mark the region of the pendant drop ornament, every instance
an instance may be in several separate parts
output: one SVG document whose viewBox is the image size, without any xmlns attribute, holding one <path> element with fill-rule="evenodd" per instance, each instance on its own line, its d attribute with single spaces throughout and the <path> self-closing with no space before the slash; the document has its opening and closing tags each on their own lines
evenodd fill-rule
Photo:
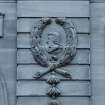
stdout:
<svg viewBox="0 0 105 105">
<path fill-rule="evenodd" d="M 60 96 L 61 92 L 60 92 L 59 88 L 55 87 L 56 86 L 51 86 L 47 93 L 48 96 L 54 99 L 55 99 Z"/>
<path fill-rule="evenodd" d="M 60 83 L 60 80 L 54 73 L 52 74 L 48 77 L 47 82 L 48 84 L 56 86 L 56 85 Z"/>
<path fill-rule="evenodd" d="M 35 61 L 40 65 L 48 68 L 48 70 L 46 71 L 40 72 L 40 71 L 35 74 L 34 74 L 33 78 L 35 79 L 39 79 L 45 75 L 46 75 L 49 73 L 50 73 L 49 77 L 46 79 L 46 83 L 49 84 L 49 88 L 50 87 L 46 93 L 47 95 L 51 100 L 48 104 L 49 105 L 59 105 L 59 103 L 57 100 L 58 97 L 62 95 L 61 93 L 62 93 L 60 89 L 59 90 L 59 85 L 61 81 L 56 74 L 63 76 L 65 78 L 70 79 L 72 78 L 70 73 L 68 71 L 61 69 L 60 68 L 67 65 L 68 63 L 69 65 L 75 56 L 76 55 L 77 39 L 76 31 L 74 25 L 65 18 L 54 18 L 56 19 L 50 18 L 41 18 L 35 26 L 34 24 L 31 35 L 32 37 L 31 50 Z M 64 30 L 65 34 L 65 40 L 63 39 L 61 34 L 60 33 L 56 31 L 50 32 L 47 33 L 47 37 L 44 42 L 44 44 L 42 40 L 43 38 L 43 33 L 46 28 L 50 25 L 52 25 L 53 22 Z M 61 41 L 61 40 L 65 41 L 63 45 Z"/>
</svg>

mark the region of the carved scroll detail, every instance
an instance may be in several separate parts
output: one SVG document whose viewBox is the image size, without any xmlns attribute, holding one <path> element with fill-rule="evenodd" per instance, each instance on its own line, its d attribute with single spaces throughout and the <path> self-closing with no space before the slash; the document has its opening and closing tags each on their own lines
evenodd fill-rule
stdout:
<svg viewBox="0 0 105 105">
<path fill-rule="evenodd" d="M 66 44 L 65 46 L 61 46 L 59 43 L 59 34 L 55 32 L 51 33 L 50 32 L 50 37 L 55 35 L 56 37 L 55 41 L 54 38 L 53 40 L 54 36 L 51 40 L 49 39 L 48 45 L 50 42 L 50 49 L 46 50 L 45 46 L 43 45 L 41 45 L 41 40 L 43 31 L 46 27 L 48 25 L 52 23 L 52 22 L 51 18 L 42 18 L 38 23 L 37 25 L 33 27 L 32 34 L 32 46 L 31 50 L 34 58 L 38 63 L 39 64 L 42 66 L 48 67 L 48 70 L 46 71 L 41 72 L 37 72 L 34 76 L 35 79 L 38 79 L 45 75 L 49 74 L 47 73 L 52 73 L 46 81 L 49 85 L 50 87 L 48 91 L 47 90 L 47 95 L 52 99 L 49 104 L 50 105 L 59 105 L 59 102 L 55 99 L 61 95 L 61 91 L 58 87 L 57 85 L 61 82 L 59 78 L 57 78 L 56 73 L 61 75 L 65 77 L 66 78 L 71 79 L 71 75 L 68 71 L 56 69 L 63 66 L 64 66 L 72 61 L 72 60 L 76 54 L 77 39 L 75 27 L 70 23 L 65 19 L 67 18 L 57 18 L 55 19 L 55 23 L 62 27 L 64 29 L 66 36 Z M 62 51 L 62 53 L 61 57 L 58 58 L 57 56 L 58 52 L 60 52 Z M 59 49 L 63 49 L 61 50 Z"/>
</svg>

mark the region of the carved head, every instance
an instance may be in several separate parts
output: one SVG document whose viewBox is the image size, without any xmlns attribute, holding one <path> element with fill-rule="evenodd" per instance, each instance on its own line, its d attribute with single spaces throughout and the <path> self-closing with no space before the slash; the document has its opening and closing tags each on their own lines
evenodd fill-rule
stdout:
<svg viewBox="0 0 105 105">
<path fill-rule="evenodd" d="M 48 35 L 48 42 L 49 42 L 53 44 L 60 44 L 61 40 L 61 36 L 59 32 L 49 32 Z"/>
<path fill-rule="evenodd" d="M 62 47 L 61 42 L 61 36 L 59 32 L 49 32 L 48 34 L 47 45 L 48 49 L 47 47 L 47 52 L 50 54 L 54 54 L 55 55 L 60 53 L 61 51 L 61 45 Z"/>
</svg>

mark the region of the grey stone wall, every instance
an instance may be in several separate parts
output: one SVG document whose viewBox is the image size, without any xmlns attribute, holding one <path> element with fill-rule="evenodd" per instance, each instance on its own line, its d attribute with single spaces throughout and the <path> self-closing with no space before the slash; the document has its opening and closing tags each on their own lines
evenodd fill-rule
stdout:
<svg viewBox="0 0 105 105">
<path fill-rule="evenodd" d="M 2 94 L 0 96 L 1 97 L 0 100 L 0 104 L 3 105 L 15 105 L 16 100 L 15 96 L 16 90 L 16 4 L 15 2 L 11 2 L 7 1 L 6 2 L 2 1 L 0 1 L 0 13 L 1 13 L 5 14 L 4 19 L 4 23 L 2 37 L 0 39 L 0 74 L 2 91 L 0 93 L 2 92 Z M 0 27 L 2 26 L 1 24 Z"/>
<path fill-rule="evenodd" d="M 104 105 L 105 93 L 105 17 L 104 13 L 105 9 L 105 0 L 65 0 L 67 1 L 61 0 L 52 0 L 48 1 L 42 0 L 0 0 L 0 13 L 5 13 L 4 19 L 4 23 L 2 37 L 0 37 L 0 93 L 1 93 L 0 97 L 2 97 L 0 100 L 1 101 L 0 105 L 47 105 L 48 99 L 45 94 L 47 87 L 46 82 L 45 84 L 44 79 L 49 78 L 46 76 L 42 79 L 43 81 L 33 81 L 32 75 L 36 72 L 40 70 L 47 70 L 41 66 L 36 64 L 30 51 L 31 46 L 29 41 L 31 41 L 30 36 L 32 25 L 36 23 L 40 17 L 44 16 L 48 17 L 51 16 L 57 17 L 55 16 L 61 17 L 65 16 L 68 17 L 68 21 L 71 19 L 77 27 L 78 43 L 77 50 L 77 54 L 71 65 L 69 65 L 61 69 L 67 69 L 71 74 L 73 79 L 70 81 L 62 81 L 60 86 L 63 92 L 63 97 L 60 98 L 62 105 L 70 105 L 68 104 L 77 105 L 91 105 Z M 66 7 L 68 11 L 64 11 Z M 1 27 L 3 25 L 0 25 L 0 29 Z"/>
</svg>

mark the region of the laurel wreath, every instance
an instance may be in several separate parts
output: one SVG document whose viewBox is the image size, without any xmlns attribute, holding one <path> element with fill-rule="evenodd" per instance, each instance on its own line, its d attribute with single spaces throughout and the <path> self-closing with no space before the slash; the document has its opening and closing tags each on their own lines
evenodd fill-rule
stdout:
<svg viewBox="0 0 105 105">
<path fill-rule="evenodd" d="M 66 46 L 63 48 L 62 57 L 60 57 L 58 61 L 55 63 L 56 67 L 60 67 L 65 65 L 66 64 L 71 62 L 74 57 L 76 53 L 77 39 L 76 30 L 73 24 L 69 23 L 66 18 L 56 18 L 55 20 L 56 24 L 60 25 L 64 30 L 66 34 Z M 50 66 L 50 62 L 51 63 L 48 58 L 48 54 L 45 49 L 41 46 L 41 40 L 43 31 L 46 27 L 47 25 L 51 24 L 52 21 L 51 18 L 41 18 L 35 26 L 34 25 L 31 33 L 32 38 L 32 42 L 31 46 L 32 44 L 31 50 L 34 58 L 36 62 L 43 66 L 48 66 L 46 67 Z"/>
</svg>

